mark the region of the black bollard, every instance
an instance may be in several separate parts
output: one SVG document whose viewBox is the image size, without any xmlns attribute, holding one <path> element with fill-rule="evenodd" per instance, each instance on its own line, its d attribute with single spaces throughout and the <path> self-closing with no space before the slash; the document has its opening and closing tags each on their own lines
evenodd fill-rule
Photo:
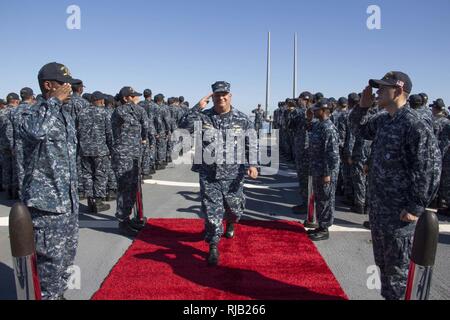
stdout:
<svg viewBox="0 0 450 320">
<path fill-rule="evenodd" d="M 138 170 L 138 176 L 137 187 L 136 198 L 134 208 L 134 217 L 131 221 L 131 225 L 136 229 L 138 230 L 142 230 L 146 225 L 148 220 L 144 215 L 143 203 L 142 188 L 142 183 L 143 183 L 141 174 L 141 164 L 139 160 L 137 166 Z"/>
<path fill-rule="evenodd" d="M 426 211 L 419 219 L 416 227 L 409 271 L 405 300 L 428 300 L 431 286 L 432 275 L 436 254 L 439 235 L 439 221 L 436 214 L 430 211 Z"/>
<path fill-rule="evenodd" d="M 16 284 L 17 300 L 41 300 L 41 292 L 37 268 L 37 263 L 35 249 L 34 233 L 33 226 L 30 214 L 26 206 L 21 203 L 17 203 L 11 208 L 9 219 L 9 229 L 11 249 L 13 260 Z"/>
</svg>

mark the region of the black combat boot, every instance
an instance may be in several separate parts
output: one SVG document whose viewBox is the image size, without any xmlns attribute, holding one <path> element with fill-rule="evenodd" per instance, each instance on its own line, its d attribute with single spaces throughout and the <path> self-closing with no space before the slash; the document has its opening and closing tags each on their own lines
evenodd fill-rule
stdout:
<svg viewBox="0 0 450 320">
<path fill-rule="evenodd" d="M 104 211 L 108 211 L 110 209 L 110 205 L 108 204 L 103 203 L 101 199 L 97 198 L 93 203 L 93 208 L 92 212 L 95 213 L 99 213 Z"/>
<path fill-rule="evenodd" d="M 329 238 L 329 233 L 328 228 L 318 228 L 315 232 L 309 235 L 309 238 L 313 241 L 317 241 L 328 240 Z"/>
<path fill-rule="evenodd" d="M 94 213 L 95 207 L 95 203 L 93 198 L 87 198 L 87 200 L 88 208 L 89 212 Z"/>
<path fill-rule="evenodd" d="M 150 170 L 150 174 L 155 174 L 156 172 L 155 168 L 152 166 Z"/>
<path fill-rule="evenodd" d="M 354 200 L 351 196 L 347 195 L 342 201 L 343 204 L 350 206 L 354 206 Z"/>
<path fill-rule="evenodd" d="M 210 248 L 208 260 L 208 265 L 211 266 L 217 266 L 219 262 L 219 253 L 217 245 L 211 243 Z"/>
<path fill-rule="evenodd" d="M 163 170 L 167 167 L 161 162 L 157 162 L 156 166 L 156 170 Z"/>
<path fill-rule="evenodd" d="M 365 214 L 364 205 L 359 203 L 355 203 L 355 205 L 351 207 L 351 209 L 350 210 L 355 213 L 360 214 Z"/>
<path fill-rule="evenodd" d="M 106 201 L 108 202 L 113 201 L 117 199 L 117 194 L 115 190 L 109 190 L 107 194 Z"/>
<path fill-rule="evenodd" d="M 140 231 L 135 229 L 131 226 L 129 218 L 128 220 L 122 221 L 119 222 L 119 229 L 120 233 L 127 236 L 134 237 L 138 235 Z"/>
<path fill-rule="evenodd" d="M 136 218 L 131 219 L 129 223 L 131 227 L 139 231 L 143 230 L 147 224 L 148 218 L 144 216 L 142 219 L 142 220 L 138 218 L 134 217 Z"/>
<path fill-rule="evenodd" d="M 230 239 L 234 238 L 235 232 L 235 224 L 230 222 L 228 224 L 227 222 L 225 237 L 228 239 Z"/>
</svg>

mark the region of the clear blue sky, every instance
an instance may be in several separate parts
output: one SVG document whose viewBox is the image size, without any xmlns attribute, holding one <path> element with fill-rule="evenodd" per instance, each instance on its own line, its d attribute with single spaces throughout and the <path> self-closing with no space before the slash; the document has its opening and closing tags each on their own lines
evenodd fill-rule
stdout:
<svg viewBox="0 0 450 320">
<path fill-rule="evenodd" d="M 265 101 L 266 42 L 268 30 L 272 32 L 272 91 L 271 106 L 292 95 L 293 33 L 297 32 L 300 40 L 299 59 L 299 93 L 304 90 L 321 91 L 328 97 L 338 97 L 363 88 L 369 78 L 382 77 L 388 70 L 406 71 L 412 77 L 415 93 L 427 92 L 433 100 L 441 96 L 450 105 L 450 0 L 415 1 L 407 0 L 328 0 L 306 1 L 296 0 L 282 1 L 233 0 L 221 1 L 139 1 L 73 0 L 43 1 L 19 0 L 0 3 L 1 21 L 0 34 L 1 50 L 0 97 L 28 85 L 38 91 L 37 74 L 41 66 L 48 62 L 55 61 L 67 64 L 74 77 L 84 79 L 87 93 L 98 90 L 113 94 L 126 84 L 140 91 L 150 87 L 155 94 L 162 92 L 166 97 L 183 95 L 193 104 L 210 91 L 210 85 L 218 79 L 231 82 L 234 95 L 234 105 L 245 112 Z M 366 26 L 367 7 L 373 3 L 381 7 L 382 30 L 369 31 Z M 66 29 L 67 6 L 75 4 L 81 7 L 81 30 Z"/>
</svg>

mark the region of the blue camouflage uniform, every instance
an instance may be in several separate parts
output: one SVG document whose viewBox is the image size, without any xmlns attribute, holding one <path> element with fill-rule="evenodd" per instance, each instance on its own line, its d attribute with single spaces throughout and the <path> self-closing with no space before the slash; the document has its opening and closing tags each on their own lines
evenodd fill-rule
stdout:
<svg viewBox="0 0 450 320">
<path fill-rule="evenodd" d="M 310 128 L 311 134 L 309 139 L 310 169 L 310 173 L 313 179 L 313 187 L 315 198 L 317 220 L 320 228 L 327 229 L 332 226 L 334 221 L 335 199 L 335 193 L 337 182 L 339 167 L 339 138 L 338 133 L 334 125 L 330 119 L 323 120 L 312 123 Z M 324 184 L 323 177 L 331 176 L 331 182 L 328 184 Z"/>
<path fill-rule="evenodd" d="M 14 150 L 14 136 L 12 120 L 12 116 L 16 108 L 8 105 L 4 109 L 0 110 L 0 143 L 2 167 L 2 180 L 3 188 L 12 190 L 18 188 L 17 174 L 13 152 Z"/>
<path fill-rule="evenodd" d="M 450 207 L 450 149 L 449 151 L 450 143 L 450 120 L 444 117 L 437 117 L 434 121 L 435 134 L 439 144 L 439 148 L 441 152 L 442 156 L 442 172 L 440 185 L 439 192 L 439 196 L 441 200 L 446 207 Z"/>
<path fill-rule="evenodd" d="M 78 118 L 79 113 L 84 109 L 85 109 L 91 105 L 91 103 L 76 93 L 73 93 L 68 104 L 64 106 L 72 116 L 75 121 L 75 125 L 77 126 Z M 81 167 L 81 156 L 79 150 L 79 146 L 77 146 L 77 162 L 78 182 L 79 192 L 84 194 L 83 185 L 84 187 Z"/>
<path fill-rule="evenodd" d="M 117 190 L 117 181 L 114 170 L 113 170 L 111 161 L 112 155 L 111 153 L 108 159 L 109 163 L 108 164 L 108 176 L 107 191 L 110 192 L 116 192 Z M 111 118 L 114 111 L 114 107 L 108 106 L 105 107 L 105 111 L 107 114 L 109 123 L 111 124 Z"/>
<path fill-rule="evenodd" d="M 292 119 L 290 123 L 290 128 L 293 132 L 295 156 L 297 172 L 297 176 L 299 181 L 300 197 L 300 205 L 307 206 L 308 202 L 308 183 L 310 158 L 309 157 L 309 133 L 307 129 L 308 124 L 306 116 L 306 107 L 295 108 L 293 112 Z"/>
<path fill-rule="evenodd" d="M 167 158 L 167 142 L 170 131 L 172 126 L 169 114 L 167 109 L 164 104 L 159 105 L 155 103 L 156 107 L 159 126 L 157 129 L 156 149 L 156 153 L 157 157 L 156 158 L 158 163 L 166 162 Z"/>
<path fill-rule="evenodd" d="M 35 231 L 37 262 L 42 294 L 44 299 L 57 299 L 62 296 L 66 288 L 69 276 L 68 269 L 74 262 L 78 241 L 78 216 L 79 208 L 76 160 L 76 152 L 77 140 L 74 120 L 58 99 L 54 98 L 47 100 L 40 98 L 34 106 L 23 110 L 18 136 L 27 155 L 24 159 L 24 173 L 22 193 L 22 201 L 30 210 Z"/>
<path fill-rule="evenodd" d="M 250 163 L 244 160 L 240 163 L 235 161 L 222 163 L 218 162 L 210 164 L 204 158 L 199 170 L 202 205 L 202 212 L 205 217 L 205 241 L 216 246 L 224 232 L 223 223 L 224 218 L 229 222 L 239 222 L 245 207 L 244 178 L 249 165 L 257 167 L 257 139 L 253 124 L 246 115 L 234 108 L 230 112 L 221 115 L 215 112 L 214 108 L 202 111 L 197 104 L 181 121 L 178 127 L 194 132 L 194 123 L 198 121 L 202 124 L 203 147 L 204 152 L 208 153 L 215 148 L 214 146 L 219 143 L 227 144 L 227 131 L 243 138 L 248 131 L 253 133 L 252 139 L 246 139 L 246 153 Z M 224 160 L 228 158 L 224 147 L 224 155 L 215 154 L 217 160 L 222 155 Z M 228 139 L 228 144 L 235 140 Z M 237 152 L 239 156 L 245 152 Z M 236 153 L 235 146 L 232 151 Z"/>
<path fill-rule="evenodd" d="M 369 166 L 368 189 L 369 214 L 375 261 L 381 272 L 382 296 L 387 299 L 404 299 L 411 251 L 413 234 L 416 224 L 400 221 L 400 216 L 403 210 L 418 216 L 424 212 L 437 190 L 441 171 L 441 155 L 434 135 L 416 113 L 407 106 L 397 111 L 393 116 L 386 112 L 382 112 L 375 116 L 369 116 L 368 111 L 357 106 L 350 116 L 350 120 L 356 133 L 367 140 L 373 140 Z"/>
<path fill-rule="evenodd" d="M 351 139 L 352 134 L 349 128 L 349 124 L 348 119 L 351 110 L 343 111 L 337 121 L 337 129 L 339 134 L 340 142 L 340 153 L 342 164 L 342 178 L 344 195 L 348 198 L 353 198 L 353 185 L 351 171 L 351 165 L 346 161 L 349 157 L 348 150 L 352 149 L 352 145 L 353 141 Z"/>
<path fill-rule="evenodd" d="M 142 146 L 142 155 L 141 164 L 142 162 L 141 170 L 141 174 L 147 176 L 145 175 L 150 175 L 152 165 L 152 161 L 151 148 L 153 144 L 153 138 L 155 135 L 155 129 L 153 115 L 150 111 L 149 113 L 148 101 L 142 101 L 137 105 L 146 111 L 147 116 L 148 124 L 147 122 L 148 134 L 147 141 L 148 143 Z"/>
<path fill-rule="evenodd" d="M 331 120 L 335 126 L 337 128 L 340 140 L 339 145 L 340 158 L 341 158 L 338 176 L 337 186 L 336 187 L 337 190 L 342 196 L 343 192 L 344 183 L 343 172 L 344 168 L 343 167 L 343 163 L 344 163 L 342 155 L 342 151 L 345 139 L 345 136 L 343 132 L 341 132 L 342 128 L 340 128 L 340 122 L 343 120 L 339 119 L 348 112 L 346 111 L 348 110 L 336 109 L 330 117 Z"/>
<path fill-rule="evenodd" d="M 89 198 L 101 199 L 106 197 L 108 178 L 108 171 L 110 164 L 110 150 L 112 150 L 112 133 L 111 122 L 107 113 L 102 107 L 98 107 L 93 105 L 89 105 L 78 113 L 77 130 L 81 162 L 83 189 L 86 197 Z"/>
<path fill-rule="evenodd" d="M 431 110 L 427 107 L 426 106 L 422 106 L 415 109 L 413 109 L 418 115 L 421 120 L 426 124 L 429 129 L 433 131 L 434 130 L 434 126 L 433 117 Z"/>
<path fill-rule="evenodd" d="M 148 119 L 147 114 L 143 108 L 136 104 L 128 103 L 116 108 L 112 116 L 111 121 L 113 133 L 113 167 L 117 177 L 118 186 L 117 203 L 117 211 L 116 216 L 120 222 L 127 221 L 132 213 L 132 209 L 136 201 L 136 196 L 138 188 L 138 179 L 140 172 L 140 163 L 142 156 L 142 141 L 148 139 Z"/>
<path fill-rule="evenodd" d="M 176 104 L 172 104 L 167 106 L 168 111 L 169 109 L 170 119 L 170 124 L 171 122 L 170 129 L 170 134 L 168 138 L 168 142 L 167 157 L 169 159 L 173 158 L 173 153 L 174 149 L 178 142 L 172 140 L 172 136 L 174 132 L 177 129 L 178 125 L 178 120 L 179 106 L 178 108 Z"/>
<path fill-rule="evenodd" d="M 138 104 L 146 111 L 148 119 L 148 144 L 143 146 L 142 155 L 143 153 L 142 162 L 142 175 L 149 175 L 153 167 L 154 169 L 155 161 L 156 135 L 157 133 L 155 125 L 155 113 L 152 107 L 153 102 L 145 100 Z"/>
<path fill-rule="evenodd" d="M 174 130 L 175 126 L 175 120 L 172 113 L 173 113 L 172 109 L 174 109 L 172 107 L 164 103 L 161 107 L 165 116 L 166 126 L 167 129 L 166 134 L 165 144 L 166 146 L 166 153 L 164 159 L 164 161 L 169 162 L 169 160 L 172 154 L 173 147 L 173 143 L 171 139 L 171 136 Z"/>
<path fill-rule="evenodd" d="M 255 114 L 254 127 L 255 125 L 254 129 L 256 130 L 259 138 L 259 132 L 262 128 L 263 130 L 263 123 L 265 119 L 265 114 L 264 110 L 260 108 L 261 109 L 256 109 L 251 112 L 254 114 Z"/>
<path fill-rule="evenodd" d="M 18 185 L 19 197 L 21 196 L 21 192 L 24 176 L 24 163 L 25 157 L 30 154 L 29 150 L 24 150 L 23 145 L 23 141 L 19 138 L 20 128 L 23 113 L 27 111 L 31 108 L 31 105 L 23 101 L 13 112 L 11 116 L 13 128 L 14 142 L 14 160 L 15 170 L 17 173 L 17 181 Z"/>
</svg>

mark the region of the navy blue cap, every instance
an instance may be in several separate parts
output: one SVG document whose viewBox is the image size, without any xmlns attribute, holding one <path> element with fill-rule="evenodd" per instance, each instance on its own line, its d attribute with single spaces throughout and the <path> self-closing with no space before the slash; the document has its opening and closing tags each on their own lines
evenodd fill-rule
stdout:
<svg viewBox="0 0 450 320">
<path fill-rule="evenodd" d="M 19 94 L 18 96 L 16 93 L 10 93 L 6 96 L 8 97 L 6 98 L 8 102 L 12 100 L 20 100 Z"/>
<path fill-rule="evenodd" d="M 92 94 L 88 93 L 84 93 L 82 96 L 82 98 L 83 98 L 88 101 L 91 102 L 91 100 Z"/>
<path fill-rule="evenodd" d="M 329 109 L 329 111 L 332 107 L 332 106 L 329 100 L 324 98 L 323 98 L 312 107 L 312 109 L 313 111 L 323 109 Z"/>
<path fill-rule="evenodd" d="M 126 97 L 130 96 L 134 97 L 138 96 L 142 96 L 142 94 L 137 92 L 131 87 L 124 87 L 120 90 L 120 94 L 122 97 Z"/>
<path fill-rule="evenodd" d="M 21 95 L 22 99 L 28 99 L 34 96 L 34 93 L 32 89 L 27 87 L 23 88 L 22 88 L 20 92 L 20 97 Z"/>
<path fill-rule="evenodd" d="M 57 81 L 63 83 L 76 84 L 80 84 L 82 80 L 73 79 L 69 70 L 65 65 L 55 62 L 47 64 L 42 67 L 38 74 L 38 81 Z"/>
<path fill-rule="evenodd" d="M 338 105 L 342 106 L 347 105 L 348 105 L 348 99 L 344 97 L 342 97 L 338 99 Z"/>
<path fill-rule="evenodd" d="M 445 109 L 445 104 L 443 100 L 444 99 L 438 99 L 434 101 L 430 106 L 430 107 L 435 108 L 442 110 Z"/>
<path fill-rule="evenodd" d="M 2 99 L 0 99 L 0 104 L 5 105 L 6 105 L 6 101 L 5 101 Z"/>
<path fill-rule="evenodd" d="M 306 91 L 304 92 L 302 92 L 299 97 L 299 99 L 310 100 L 311 100 L 312 96 L 313 96 L 310 92 Z"/>
<path fill-rule="evenodd" d="M 103 93 L 99 91 L 96 91 L 92 93 L 91 97 L 91 101 L 103 100 L 107 98 Z"/>
<path fill-rule="evenodd" d="M 352 93 L 348 95 L 348 103 L 358 103 L 360 100 L 360 96 L 356 93 Z"/>
<path fill-rule="evenodd" d="M 423 105 L 423 98 L 422 96 L 418 94 L 414 94 L 409 97 L 409 100 L 408 100 L 411 106 L 411 107 L 416 108 L 414 107 L 419 107 Z"/>
<path fill-rule="evenodd" d="M 228 82 L 222 81 L 218 81 L 212 85 L 212 89 L 213 93 L 230 93 L 231 91 L 231 86 Z"/>
<path fill-rule="evenodd" d="M 412 82 L 409 76 L 406 74 L 402 72 L 398 71 L 392 71 L 388 73 L 380 80 L 371 79 L 368 84 L 374 88 L 379 88 L 380 86 L 384 86 L 399 87 L 403 88 L 404 92 L 411 93 L 412 89 Z"/>
<path fill-rule="evenodd" d="M 314 97 L 316 101 L 318 101 L 324 98 L 324 97 L 323 93 L 319 92 L 315 94 Z"/>
<path fill-rule="evenodd" d="M 152 90 L 148 89 L 145 89 L 143 93 L 144 97 L 148 97 L 152 96 Z"/>
</svg>

